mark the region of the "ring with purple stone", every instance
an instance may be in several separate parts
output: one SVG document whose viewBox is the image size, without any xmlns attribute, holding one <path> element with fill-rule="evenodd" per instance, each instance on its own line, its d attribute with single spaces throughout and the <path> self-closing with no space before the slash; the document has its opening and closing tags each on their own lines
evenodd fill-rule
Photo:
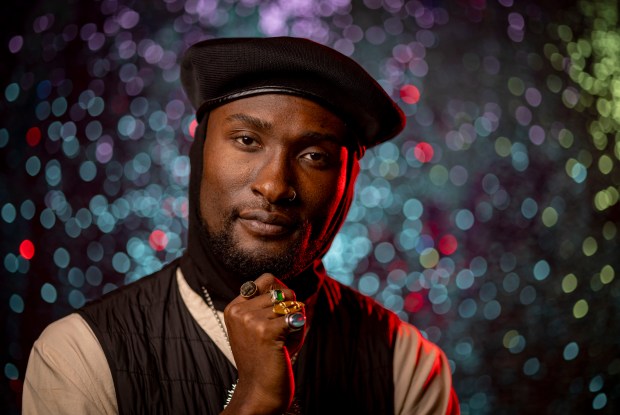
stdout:
<svg viewBox="0 0 620 415">
<path fill-rule="evenodd" d="M 304 326 L 306 322 L 306 318 L 304 314 L 295 312 L 297 313 L 290 313 L 285 316 L 285 320 L 290 331 L 293 332 L 301 330 Z"/>
</svg>

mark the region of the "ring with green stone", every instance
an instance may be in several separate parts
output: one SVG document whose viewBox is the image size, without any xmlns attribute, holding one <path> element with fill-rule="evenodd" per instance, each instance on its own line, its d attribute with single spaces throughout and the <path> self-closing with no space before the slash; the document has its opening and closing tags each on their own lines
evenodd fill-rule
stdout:
<svg viewBox="0 0 620 415">
<path fill-rule="evenodd" d="M 272 303 L 275 304 L 279 303 L 285 300 L 285 297 L 283 291 L 278 289 L 272 289 L 274 290 L 270 290 Z"/>
</svg>

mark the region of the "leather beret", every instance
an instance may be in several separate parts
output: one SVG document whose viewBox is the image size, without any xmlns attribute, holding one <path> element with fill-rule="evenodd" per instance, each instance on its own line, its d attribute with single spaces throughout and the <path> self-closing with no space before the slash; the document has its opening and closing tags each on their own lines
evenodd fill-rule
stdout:
<svg viewBox="0 0 620 415">
<path fill-rule="evenodd" d="M 335 50 L 306 39 L 287 37 L 269 38 L 226 38 L 206 40 L 195 44 L 186 51 L 181 63 L 181 79 L 184 90 L 196 111 L 196 117 L 199 121 L 209 110 L 234 100 L 261 94 L 278 93 L 299 96 L 316 102 L 340 117 L 353 132 L 360 147 L 370 147 L 390 139 L 404 129 L 405 119 L 403 112 L 376 81 L 356 62 Z"/>
</svg>

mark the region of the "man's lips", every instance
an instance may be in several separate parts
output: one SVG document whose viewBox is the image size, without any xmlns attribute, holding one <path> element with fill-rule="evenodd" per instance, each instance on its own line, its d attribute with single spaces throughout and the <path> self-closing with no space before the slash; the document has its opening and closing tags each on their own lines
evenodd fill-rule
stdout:
<svg viewBox="0 0 620 415">
<path fill-rule="evenodd" d="M 293 231 L 296 227 L 296 221 L 290 217 L 284 214 L 276 212 L 270 212 L 262 210 L 247 210 L 239 213 L 239 221 L 249 232 L 257 236 L 266 237 L 275 237 L 284 235 Z"/>
</svg>

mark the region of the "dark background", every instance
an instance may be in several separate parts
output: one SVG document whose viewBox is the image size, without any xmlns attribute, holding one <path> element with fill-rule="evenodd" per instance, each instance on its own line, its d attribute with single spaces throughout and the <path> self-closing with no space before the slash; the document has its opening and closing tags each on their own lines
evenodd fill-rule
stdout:
<svg viewBox="0 0 620 415">
<path fill-rule="evenodd" d="M 307 37 L 336 48 L 360 62 L 398 102 L 408 116 L 408 127 L 398 138 L 366 153 L 354 207 L 324 262 L 334 277 L 373 297 L 415 325 L 448 354 L 463 414 L 573 414 L 618 412 L 620 360 L 619 348 L 620 268 L 618 245 L 620 167 L 620 37 L 617 1 L 545 2 L 526 1 L 306 0 L 257 1 L 211 0 L 97 1 L 49 0 L 2 4 L 0 55 L 0 263 L 1 403 L 4 413 L 19 413 L 22 388 L 30 347 L 46 325 L 105 292 L 150 273 L 181 254 L 186 232 L 188 158 L 193 115 L 178 81 L 178 58 L 190 43 L 209 37 L 293 35 Z"/>
</svg>

